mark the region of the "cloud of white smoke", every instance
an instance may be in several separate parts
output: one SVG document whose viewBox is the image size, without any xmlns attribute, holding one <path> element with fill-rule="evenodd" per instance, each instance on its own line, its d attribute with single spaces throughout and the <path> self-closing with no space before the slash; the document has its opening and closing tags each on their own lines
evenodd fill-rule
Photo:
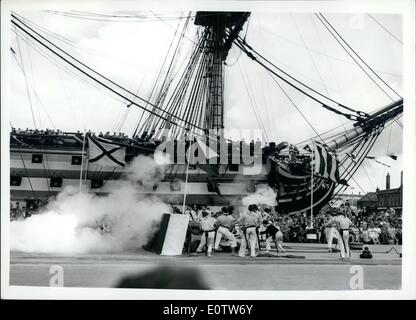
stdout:
<svg viewBox="0 0 416 320">
<path fill-rule="evenodd" d="M 265 186 L 260 188 L 256 190 L 256 192 L 248 195 L 241 200 L 242 204 L 245 206 L 247 206 L 251 204 L 274 206 L 276 205 L 276 193 L 273 189 L 268 186 Z"/>
<path fill-rule="evenodd" d="M 156 152 L 153 157 L 145 156 L 139 156 L 127 167 L 125 177 L 132 182 L 136 182 L 140 181 L 145 187 L 151 187 L 161 181 L 165 172 L 166 166 L 169 162 L 169 155 L 164 154 L 160 152 Z"/>
<path fill-rule="evenodd" d="M 77 188 L 72 187 L 66 188 L 38 214 L 33 215 L 25 220 L 11 222 L 11 236 L 10 249 L 17 251 L 62 254 L 69 254 L 116 252 L 133 250 L 145 244 L 163 214 L 170 212 L 170 207 L 159 199 L 155 197 L 147 197 L 138 191 L 137 184 L 138 180 L 144 185 L 157 183 L 165 169 L 151 158 L 138 156 L 127 169 L 127 180 L 118 180 L 107 196 L 98 196 L 92 193 L 79 193 Z"/>
</svg>

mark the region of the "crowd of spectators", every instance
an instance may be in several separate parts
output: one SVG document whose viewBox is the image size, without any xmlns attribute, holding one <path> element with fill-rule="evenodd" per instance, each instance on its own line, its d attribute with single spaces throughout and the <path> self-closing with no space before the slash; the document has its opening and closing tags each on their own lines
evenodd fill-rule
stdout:
<svg viewBox="0 0 416 320">
<path fill-rule="evenodd" d="M 16 203 L 10 202 L 10 221 L 20 221 L 30 217 L 38 212 L 38 209 L 46 205 L 46 200 L 41 200 L 31 201 L 31 202 L 24 205 L 18 201 L 14 202 Z"/>
<path fill-rule="evenodd" d="M 358 242 L 366 244 L 402 244 L 402 222 L 401 215 L 390 209 L 384 211 L 374 212 L 368 215 L 364 215 L 362 210 L 346 212 L 352 222 L 352 226 L 350 234 L 350 242 Z M 341 209 L 332 207 L 329 211 L 321 212 L 314 217 L 312 223 L 312 229 L 310 219 L 304 215 L 289 216 L 277 215 L 277 222 L 281 228 L 286 242 L 308 242 L 307 234 L 311 232 L 317 232 L 317 238 L 319 243 L 326 243 L 325 234 L 326 222 L 331 215 L 335 215 Z"/>
<path fill-rule="evenodd" d="M 20 206 L 20 202 L 16 202 L 16 204 L 10 203 L 10 221 L 14 221 L 16 220 L 18 221 L 23 220 L 30 217 L 34 214 L 35 210 L 34 210 L 33 206 L 28 207 L 21 205 Z"/>
</svg>

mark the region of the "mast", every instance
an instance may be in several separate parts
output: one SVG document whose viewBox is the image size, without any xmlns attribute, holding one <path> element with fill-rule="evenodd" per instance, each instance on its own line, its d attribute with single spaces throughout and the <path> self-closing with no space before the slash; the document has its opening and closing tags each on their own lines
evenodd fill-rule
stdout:
<svg viewBox="0 0 416 320">
<path fill-rule="evenodd" d="M 224 128 L 224 109 L 223 86 L 223 62 L 221 45 L 224 34 L 224 26 L 223 28 L 224 19 L 218 18 L 218 22 L 216 26 L 212 28 L 211 38 L 209 42 L 209 49 L 212 56 L 211 65 L 208 66 L 208 71 L 210 75 L 209 96 L 208 100 L 210 104 L 210 111 L 211 116 L 210 121 L 210 129 L 215 129 L 219 130 Z"/>
<path fill-rule="evenodd" d="M 205 45 L 205 53 L 208 61 L 205 72 L 205 77 L 209 79 L 207 106 L 206 107 L 206 120 L 205 129 L 215 129 L 219 130 L 224 128 L 224 85 L 223 81 L 224 75 L 224 63 L 233 42 L 238 36 L 250 14 L 249 12 L 206 12 L 200 11 L 196 13 L 195 25 L 204 26 L 204 33 L 207 35 Z"/>
</svg>

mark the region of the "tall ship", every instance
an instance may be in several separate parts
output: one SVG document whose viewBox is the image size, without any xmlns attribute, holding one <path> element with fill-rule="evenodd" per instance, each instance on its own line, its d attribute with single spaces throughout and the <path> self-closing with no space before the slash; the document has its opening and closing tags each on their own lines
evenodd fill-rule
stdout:
<svg viewBox="0 0 416 320">
<path fill-rule="evenodd" d="M 137 181 L 137 191 L 147 195 L 155 195 L 172 203 L 181 204 L 186 192 L 186 203 L 219 206 L 237 204 L 242 198 L 259 190 L 270 188 L 275 192 L 277 210 L 281 213 L 317 212 L 335 196 L 343 192 L 372 149 L 384 129 L 398 120 L 403 111 L 403 99 L 383 79 L 378 80 L 385 90 L 391 90 L 391 104 L 373 107 L 371 112 L 364 112 L 334 99 L 299 80 L 251 45 L 245 36 L 251 12 L 222 12 L 200 11 L 183 17 L 183 23 L 176 31 L 163 65 L 164 71 L 156 80 L 150 97 L 144 98 L 105 76 L 59 46 L 54 35 L 18 13 L 11 13 L 11 22 L 17 36 L 57 59 L 66 67 L 93 82 L 125 102 L 126 109 L 139 108 L 143 112 L 132 135 L 106 132 L 63 132 L 59 130 L 30 129 L 24 130 L 13 128 L 10 134 L 10 179 L 11 201 L 24 201 L 28 204 L 55 196 L 68 186 L 81 187 L 82 191 L 105 195 L 129 170 L 129 163 L 140 156 L 151 156 L 167 143 L 172 147 L 173 154 L 157 181 Z M 346 125 L 318 134 L 305 141 L 233 141 L 224 137 L 226 105 L 224 101 L 226 64 L 231 48 L 237 49 L 273 78 L 277 86 L 288 86 L 315 104 L 325 112 L 337 114 L 345 118 Z M 373 71 L 356 53 L 322 14 L 316 14 L 316 18 L 325 26 L 334 38 L 369 72 Z M 197 28 L 190 55 L 179 74 L 177 64 L 187 37 L 186 30 L 192 22 Z M 206 163 L 190 163 L 190 145 L 197 143 L 197 154 L 206 156 Z M 244 161 L 245 153 L 251 162 Z M 11 48 L 12 54 L 16 55 L 16 50 Z"/>
</svg>

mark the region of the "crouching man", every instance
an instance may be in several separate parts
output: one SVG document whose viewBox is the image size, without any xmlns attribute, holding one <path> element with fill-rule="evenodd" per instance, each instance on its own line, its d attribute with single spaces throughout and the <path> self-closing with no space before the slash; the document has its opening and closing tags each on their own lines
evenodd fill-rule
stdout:
<svg viewBox="0 0 416 320">
<path fill-rule="evenodd" d="M 337 225 L 334 217 L 331 215 L 336 213 L 334 211 L 332 214 L 327 217 L 327 218 L 324 224 L 325 228 L 325 236 L 327 243 L 329 253 L 330 252 L 334 252 L 335 248 L 341 244 L 341 236 L 337 228 L 336 227 Z M 334 249 L 333 245 L 333 238 L 337 239 L 337 244 Z"/>
<path fill-rule="evenodd" d="M 360 258 L 363 259 L 372 259 L 373 255 L 372 257 L 372 254 L 367 246 L 365 246 L 363 251 L 360 255 Z"/>
<path fill-rule="evenodd" d="M 276 247 L 276 249 L 277 253 L 282 252 L 286 252 L 282 245 L 283 243 L 283 234 L 280 229 L 280 227 L 271 223 L 270 221 L 265 220 L 264 219 L 263 224 L 265 228 L 266 229 L 259 234 L 265 234 L 266 236 L 266 252 L 269 252 L 271 249 L 271 244 L 274 240 Z"/>
<path fill-rule="evenodd" d="M 217 219 L 215 225 L 217 229 L 217 233 L 214 247 L 217 251 L 221 240 L 223 236 L 230 241 L 231 249 L 231 255 L 235 256 L 237 254 L 236 250 L 237 244 L 235 236 L 230 232 L 235 223 L 234 218 L 229 214 L 227 206 L 221 209 L 221 215 Z"/>
</svg>

